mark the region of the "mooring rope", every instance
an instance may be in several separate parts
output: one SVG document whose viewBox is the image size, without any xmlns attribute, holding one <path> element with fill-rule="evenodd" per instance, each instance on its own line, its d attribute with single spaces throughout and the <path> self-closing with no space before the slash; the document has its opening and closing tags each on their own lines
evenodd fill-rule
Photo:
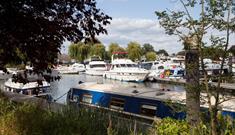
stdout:
<svg viewBox="0 0 235 135">
<path fill-rule="evenodd" d="M 66 95 L 67 95 L 68 92 L 65 93 L 59 97 L 53 100 L 55 102 L 60 99 Z"/>
</svg>

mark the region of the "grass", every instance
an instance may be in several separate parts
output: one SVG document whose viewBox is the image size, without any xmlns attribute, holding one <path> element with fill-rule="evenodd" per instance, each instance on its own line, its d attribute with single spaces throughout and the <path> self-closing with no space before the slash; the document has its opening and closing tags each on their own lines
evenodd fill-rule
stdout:
<svg viewBox="0 0 235 135">
<path fill-rule="evenodd" d="M 55 112 L 47 110 L 41 109 L 40 105 L 24 104 L 15 103 L 7 100 L 6 98 L 0 97 L 0 135 L 128 135 L 136 133 L 140 134 L 147 134 L 146 128 L 142 128 L 132 120 L 127 120 L 119 119 L 118 117 L 114 117 L 111 113 L 97 109 L 93 110 L 85 108 L 78 109 L 73 107 L 67 107 L 63 108 L 61 112 Z M 135 125 L 137 125 L 135 129 Z"/>
<path fill-rule="evenodd" d="M 63 108 L 60 112 L 54 112 L 49 110 L 41 109 L 40 105 L 14 103 L 3 97 L 2 97 L 0 93 L 0 135 L 155 135 L 153 134 L 162 135 L 188 135 L 193 133 L 189 131 L 189 126 L 187 122 L 183 120 L 176 120 L 169 118 L 163 119 L 159 121 L 155 121 L 151 127 L 145 125 L 145 124 L 134 121 L 136 120 L 125 118 L 127 119 L 121 118 L 116 114 L 111 113 L 104 110 L 98 109 L 94 109 L 71 107 L 72 106 Z M 220 116 L 219 119 L 220 129 L 222 134 L 231 135 L 235 134 L 235 121 L 228 117 L 224 117 Z M 210 134 L 210 127 L 208 123 L 204 124 L 202 124 L 195 128 L 195 134 L 199 135 L 203 135 Z"/>
</svg>

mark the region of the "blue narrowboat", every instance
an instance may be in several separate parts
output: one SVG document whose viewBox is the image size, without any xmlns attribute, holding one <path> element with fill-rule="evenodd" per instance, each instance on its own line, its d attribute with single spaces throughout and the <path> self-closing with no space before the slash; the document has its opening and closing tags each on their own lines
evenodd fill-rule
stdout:
<svg viewBox="0 0 235 135">
<path fill-rule="evenodd" d="M 90 106 L 100 107 L 108 109 L 112 111 L 116 111 L 150 119 L 152 119 L 155 117 L 160 118 L 171 117 L 177 119 L 184 119 L 186 116 L 185 109 L 181 109 L 185 107 L 185 99 L 186 95 L 185 91 L 177 91 L 166 89 L 159 89 L 147 88 L 143 86 L 121 86 L 117 84 L 105 84 L 93 82 L 86 82 L 88 83 L 83 83 L 70 89 L 67 96 L 67 102 L 70 103 L 83 104 Z M 222 110 L 222 114 L 230 115 L 235 119 L 235 112 L 231 108 L 223 111 Z M 206 105 L 202 105 L 202 108 L 206 108 Z"/>
</svg>

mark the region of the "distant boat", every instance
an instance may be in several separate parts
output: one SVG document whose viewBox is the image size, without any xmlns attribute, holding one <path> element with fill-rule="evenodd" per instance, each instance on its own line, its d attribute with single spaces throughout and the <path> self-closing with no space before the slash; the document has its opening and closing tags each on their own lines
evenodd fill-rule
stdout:
<svg viewBox="0 0 235 135">
<path fill-rule="evenodd" d="M 85 74 L 95 76 L 101 76 L 103 75 L 106 70 L 107 72 L 107 63 L 98 56 L 94 56 L 96 55 L 92 56 L 89 58 L 85 60 L 84 61 L 86 69 Z"/>
<path fill-rule="evenodd" d="M 148 75 L 148 79 L 151 81 L 161 78 L 182 78 L 185 74 L 185 69 L 183 68 L 184 66 L 182 64 L 171 61 L 166 61 L 164 62 L 160 61 L 158 62 L 154 62 L 157 63 L 153 65 L 150 70 L 150 74 Z"/>
<path fill-rule="evenodd" d="M 75 63 L 69 66 L 59 66 L 54 70 L 57 70 L 59 73 L 64 74 L 78 74 L 80 72 L 84 72 L 85 71 L 85 67 L 84 64 Z"/>
<path fill-rule="evenodd" d="M 137 82 L 143 82 L 146 78 L 149 72 L 149 71 L 143 68 L 140 68 L 137 63 L 136 63 L 129 59 L 121 58 L 114 59 L 113 57 L 114 53 L 112 56 L 112 60 L 110 69 L 104 73 L 103 77 L 106 78 L 118 80 L 122 81 Z M 120 53 L 119 51 L 118 53 Z"/>
<path fill-rule="evenodd" d="M 50 84 L 43 79 L 35 78 L 33 78 L 29 77 L 29 82 L 25 83 L 25 84 L 13 81 L 13 78 L 8 79 L 4 84 L 4 90 L 6 91 L 13 92 L 17 93 L 22 94 L 33 97 L 37 97 L 45 99 L 49 101 L 52 101 L 52 98 L 50 90 Z"/>
<path fill-rule="evenodd" d="M 102 76 L 103 75 L 106 70 L 107 72 L 107 65 L 104 61 L 100 60 L 96 60 L 94 61 L 90 61 L 89 64 L 86 65 L 86 72 L 84 72 L 88 75 L 98 76 Z"/>
<path fill-rule="evenodd" d="M 168 89 L 155 89 L 143 87 L 139 86 L 140 87 L 134 86 L 127 86 L 112 84 L 106 84 L 91 82 L 86 82 L 88 83 L 83 83 L 74 87 L 70 89 L 67 95 L 67 104 L 74 104 L 82 106 L 94 107 L 106 109 L 111 111 L 142 118 L 146 119 L 151 120 L 155 117 L 161 118 L 170 117 L 178 119 L 184 119 L 186 116 L 186 112 L 181 107 L 185 107 L 186 92 L 182 90 L 183 91 L 176 91 Z M 235 106 L 230 106 L 235 104 L 235 99 L 222 103 L 223 107 L 221 113 L 223 115 L 229 115 L 235 118 Z M 205 102 L 201 104 L 202 111 L 207 111 L 208 106 Z M 179 110 L 175 109 L 178 107 Z M 168 102 L 171 101 L 171 103 Z"/>
</svg>

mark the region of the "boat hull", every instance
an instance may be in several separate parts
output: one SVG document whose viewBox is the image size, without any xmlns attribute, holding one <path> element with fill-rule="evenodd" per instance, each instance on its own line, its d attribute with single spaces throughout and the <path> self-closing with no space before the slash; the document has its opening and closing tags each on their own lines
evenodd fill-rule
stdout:
<svg viewBox="0 0 235 135">
<path fill-rule="evenodd" d="M 92 69 L 88 69 L 88 71 L 87 69 L 85 73 L 88 75 L 97 76 L 103 76 L 103 75 L 106 70 L 98 70 Z"/>
<path fill-rule="evenodd" d="M 105 78 L 117 80 L 121 81 L 136 82 L 141 82 L 145 81 L 148 73 L 139 73 L 123 72 L 117 72 L 107 71 L 109 72 L 105 72 L 104 77 Z"/>
</svg>

